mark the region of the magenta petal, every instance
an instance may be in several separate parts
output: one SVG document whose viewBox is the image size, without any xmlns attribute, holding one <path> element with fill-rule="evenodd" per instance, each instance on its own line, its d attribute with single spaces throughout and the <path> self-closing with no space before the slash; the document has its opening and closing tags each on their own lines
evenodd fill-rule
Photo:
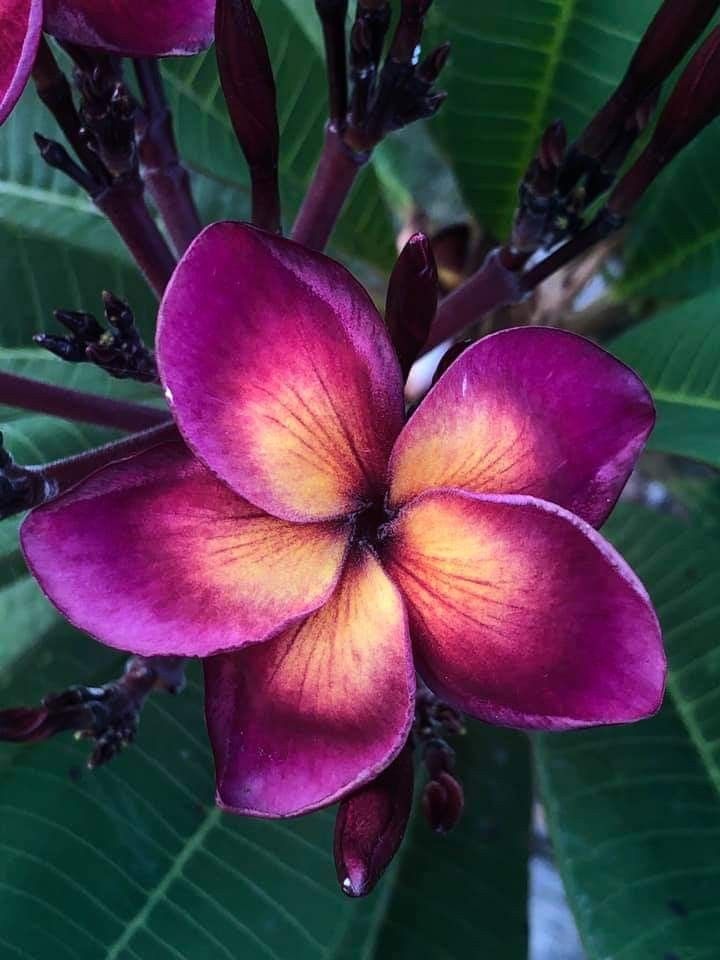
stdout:
<svg viewBox="0 0 720 960">
<path fill-rule="evenodd" d="M 210 658 L 205 662 L 207 722 L 216 762 L 218 804 L 232 812 L 267 817 L 288 817 L 330 804 L 348 792 L 374 778 L 401 751 L 412 725 L 415 681 L 404 607 L 397 591 L 370 551 L 352 556 L 336 589 L 326 605 L 302 624 L 263 644 L 232 654 Z"/>
<path fill-rule="evenodd" d="M 291 520 L 323 519 L 348 514 L 384 491 L 388 455 L 403 422 L 402 384 L 399 367 L 382 322 L 367 293 L 340 264 L 292 242 L 235 222 L 209 226 L 195 241 L 175 271 L 160 309 L 158 356 L 161 374 L 181 432 L 200 458 L 240 494 L 271 514 Z"/>
<path fill-rule="evenodd" d="M 40 36 L 42 24 L 42 0 L 0 0 L 0 124 L 3 123 L 12 110 L 23 91 L 31 72 Z"/>
<path fill-rule="evenodd" d="M 487 337 L 463 353 L 424 400 L 397 441 L 391 458 L 391 497 L 396 504 L 404 503 L 425 491 L 449 486 L 477 493 L 525 494 L 557 503 L 598 527 L 611 511 L 654 424 L 654 407 L 647 389 L 633 371 L 588 340 L 574 334 L 547 328 L 526 328 L 506 331 Z"/>
<path fill-rule="evenodd" d="M 100 471 L 60 499 L 32 512 L 22 526 L 21 541 L 29 567 L 50 599 L 72 623 L 108 645 L 139 654 L 203 656 L 260 641 L 319 607 L 331 592 L 339 576 L 347 544 L 347 531 L 341 524 L 292 524 L 269 516 L 232 493 L 180 444 L 167 444 Z"/>
<path fill-rule="evenodd" d="M 47 32 L 63 41 L 106 50 L 128 56 L 161 56 L 177 54 L 193 54 L 205 49 L 213 42 L 215 0 L 130 0 L 45 0 L 45 28 Z"/>
<path fill-rule="evenodd" d="M 386 568 L 406 597 L 418 668 L 430 687 L 451 704 L 490 723 L 529 728 L 558 729 L 635 721 L 656 712 L 662 699 L 666 665 L 658 622 L 644 587 L 615 550 L 585 522 L 553 504 L 522 496 L 480 496 L 442 489 L 425 494 L 403 509 L 393 524 L 385 549 Z"/>
</svg>

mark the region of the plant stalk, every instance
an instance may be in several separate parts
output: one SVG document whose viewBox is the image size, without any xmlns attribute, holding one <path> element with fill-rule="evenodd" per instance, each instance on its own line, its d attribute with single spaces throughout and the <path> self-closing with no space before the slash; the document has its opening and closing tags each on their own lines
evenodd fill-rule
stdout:
<svg viewBox="0 0 720 960">
<path fill-rule="evenodd" d="M 109 399 L 92 394 L 55 386 L 28 378 L 0 371 L 0 404 L 41 413 L 60 418 L 130 432 L 146 429 L 169 422 L 169 413 L 165 410 L 139 404 Z"/>
<path fill-rule="evenodd" d="M 168 106 L 158 61 L 154 59 L 135 59 L 134 65 L 144 102 L 144 109 L 138 112 L 136 123 L 136 136 L 142 176 L 148 190 L 166 226 L 177 254 L 181 256 L 201 230 L 202 225 L 193 196 L 188 172 L 180 160 L 173 128 L 172 115 Z"/>
<path fill-rule="evenodd" d="M 369 153 L 355 153 L 345 145 L 336 128 L 330 123 L 327 128 L 323 149 L 311 183 L 295 222 L 291 236 L 295 241 L 322 252 L 327 243 L 350 191 L 360 170 L 370 157 Z"/>
</svg>

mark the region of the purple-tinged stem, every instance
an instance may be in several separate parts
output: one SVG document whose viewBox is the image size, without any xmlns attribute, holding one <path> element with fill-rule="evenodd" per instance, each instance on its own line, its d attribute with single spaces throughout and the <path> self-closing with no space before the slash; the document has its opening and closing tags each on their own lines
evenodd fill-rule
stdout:
<svg viewBox="0 0 720 960">
<path fill-rule="evenodd" d="M 34 508 L 55 499 L 105 466 L 136 455 L 163 443 L 182 441 L 174 422 L 170 421 L 119 441 L 95 448 L 73 457 L 35 466 L 18 465 L 4 448 L 0 437 L 0 520 Z"/>
<path fill-rule="evenodd" d="M 99 184 L 108 183 L 109 179 L 103 164 L 96 153 L 91 150 L 81 132 L 82 125 L 74 102 L 70 84 L 58 66 L 54 56 L 45 38 L 41 38 L 32 73 L 34 83 L 39 97 L 58 123 L 74 152 L 92 178 Z"/>
<path fill-rule="evenodd" d="M 150 428 L 168 422 L 169 413 L 165 410 L 139 404 L 109 399 L 92 394 L 59 387 L 10 373 L 0 372 L 0 405 L 42 413 L 64 419 L 131 432 Z"/>
<path fill-rule="evenodd" d="M 133 178 L 115 182 L 92 197 L 96 206 L 110 221 L 120 235 L 157 296 L 161 298 L 176 265 L 176 261 L 166 241 L 148 210 L 144 200 L 142 182 Z"/>
<path fill-rule="evenodd" d="M 497 248 L 489 253 L 482 267 L 441 302 L 424 348 L 425 353 L 444 341 L 458 334 L 471 324 L 498 307 L 520 302 L 529 292 L 522 286 L 521 273 L 504 265 L 504 248 Z"/>
<path fill-rule="evenodd" d="M 54 487 L 58 496 L 100 469 L 111 463 L 120 461 L 164 443 L 182 441 L 175 422 L 169 421 L 118 441 L 97 447 L 75 456 L 45 464 L 41 466 L 27 467 L 28 471 L 40 475 Z"/>
<path fill-rule="evenodd" d="M 154 59 L 135 59 L 134 65 L 144 102 L 144 109 L 138 111 L 136 119 L 136 136 L 142 176 L 148 190 L 164 221 L 177 254 L 181 256 L 203 227 L 194 201 L 189 175 L 179 158 L 173 127 L 172 116 L 167 103 L 158 61 Z"/>
<path fill-rule="evenodd" d="M 311 183 L 295 222 L 291 236 L 295 241 L 322 252 L 327 243 L 350 191 L 360 170 L 369 158 L 369 154 L 356 154 L 344 144 L 341 137 L 332 125 L 328 125 L 322 152 Z"/>
</svg>

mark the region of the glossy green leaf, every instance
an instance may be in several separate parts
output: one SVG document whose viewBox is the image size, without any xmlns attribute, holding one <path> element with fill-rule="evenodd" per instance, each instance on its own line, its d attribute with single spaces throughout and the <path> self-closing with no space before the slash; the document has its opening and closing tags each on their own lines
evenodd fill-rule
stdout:
<svg viewBox="0 0 720 960">
<path fill-rule="evenodd" d="M 515 208 L 518 184 L 548 122 L 561 117 L 566 123 L 571 137 L 577 135 L 622 75 L 636 43 L 657 8 L 657 0 L 524 0 L 514 0 L 510 3 L 470 3 L 465 0 L 437 0 L 427 44 L 451 40 L 453 53 L 441 79 L 450 96 L 429 129 L 438 139 L 457 176 L 465 198 L 482 223 L 502 238 L 506 235 Z"/>
<path fill-rule="evenodd" d="M 635 326 L 611 343 L 610 349 L 642 376 L 653 393 L 658 413 L 657 425 L 650 439 L 648 448 L 704 461 L 714 466 L 720 466 L 720 325 L 718 319 L 720 300 L 717 294 L 708 294 L 702 297 L 659 312 L 650 319 Z"/>
<path fill-rule="evenodd" d="M 514 0 L 508 4 L 469 3 L 464 0 L 437 0 L 429 39 L 434 43 L 448 38 L 453 44 L 452 56 L 441 81 L 450 96 L 429 129 L 441 144 L 468 203 L 481 222 L 503 239 L 507 234 L 516 202 L 517 186 L 547 124 L 558 117 L 565 121 L 571 138 L 576 136 L 621 78 L 636 43 L 659 6 L 659 0 Z M 720 283 L 720 209 L 716 196 L 716 160 L 720 143 L 720 126 L 716 123 L 675 160 L 649 192 L 645 202 L 630 221 L 625 246 L 626 269 L 618 287 L 620 295 L 674 298 L 694 296 Z"/>
<path fill-rule="evenodd" d="M 211 960 L 308 958 L 334 960 L 415 958 L 428 948 L 437 958 L 464 960 L 468 951 L 502 960 L 525 960 L 525 906 L 529 786 L 526 743 L 522 735 L 475 728 L 460 746 L 458 764 L 465 786 L 469 811 L 453 836 L 437 837 L 420 821 L 414 825 L 395 868 L 366 902 L 349 901 L 339 892 L 332 862 L 332 810 L 293 821 L 257 821 L 223 815 L 212 805 L 213 781 L 204 728 L 198 670 L 192 669 L 188 689 L 178 698 L 157 695 L 147 705 L 137 744 L 105 768 L 88 775 L 81 767 L 88 748 L 65 737 L 37 746 L 0 746 L 0 955 L 42 960 L 49 955 L 76 960 Z M 119 668 L 118 655 L 87 640 L 55 620 L 32 655 L 5 667 L 0 676 L 2 704 L 29 699 L 73 681 L 99 682 Z"/>
<path fill-rule="evenodd" d="M 682 524 L 679 520 L 627 505 L 619 508 L 605 531 L 647 584 L 663 626 L 671 669 L 665 706 L 656 718 L 631 726 L 535 738 L 538 768 L 558 861 L 590 960 L 710 960 L 716 956 L 720 905 L 720 599 L 720 545 L 715 537 Z"/>
</svg>

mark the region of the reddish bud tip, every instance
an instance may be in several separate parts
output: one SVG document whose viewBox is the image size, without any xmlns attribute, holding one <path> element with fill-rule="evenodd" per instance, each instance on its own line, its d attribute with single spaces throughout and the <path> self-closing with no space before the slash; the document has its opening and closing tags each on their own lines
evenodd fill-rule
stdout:
<svg viewBox="0 0 720 960">
<path fill-rule="evenodd" d="M 350 897 L 363 897 L 371 892 L 391 862 L 403 839 L 411 811 L 413 788 L 412 748 L 407 744 L 392 764 L 375 779 L 344 800 L 339 806 L 335 828 L 334 851 L 337 876 L 343 892 Z"/>
<path fill-rule="evenodd" d="M 545 170 L 559 169 L 563 162 L 567 146 L 567 132 L 564 122 L 558 119 L 548 126 L 543 135 L 538 152 L 538 161 Z"/>
<path fill-rule="evenodd" d="M 665 166 L 712 121 L 720 114 L 720 27 L 716 27 L 690 61 L 668 101 L 659 119 L 649 144 L 638 160 L 618 184 L 606 205 L 613 215 L 625 217 L 635 205 Z"/>
<path fill-rule="evenodd" d="M 444 740 L 434 739 L 428 742 L 425 748 L 423 760 L 431 780 L 437 780 L 442 773 L 451 773 L 455 765 L 455 751 Z"/>
<path fill-rule="evenodd" d="M 52 734 L 46 730 L 49 711 L 43 708 L 14 708 L 0 712 L 0 740 L 8 742 L 34 742 L 46 738 Z"/>
<path fill-rule="evenodd" d="M 437 269 L 430 240 L 423 233 L 415 233 L 408 241 L 399 256 L 390 278 L 386 306 L 386 323 L 403 371 L 406 376 L 424 345 L 436 313 L 438 297 L 438 280 Z"/>
<path fill-rule="evenodd" d="M 623 87 L 630 87 L 633 94 L 642 99 L 653 91 L 668 77 L 702 33 L 720 4 L 720 0 L 665 0 L 646 31 L 632 59 L 623 82 Z"/>
<path fill-rule="evenodd" d="M 250 169 L 253 207 L 253 223 L 275 233 L 280 230 L 280 206 L 277 173 L 279 150 L 279 132 L 274 78 L 263 30 L 251 0 L 217 0 L 215 24 L 216 51 L 221 84 L 234 130 Z"/>
<path fill-rule="evenodd" d="M 450 42 L 445 42 L 430 52 L 418 67 L 418 76 L 424 81 L 431 84 L 435 82 L 445 65 L 449 56 L 451 50 L 451 46 Z"/>
<path fill-rule="evenodd" d="M 461 785 L 450 773 L 442 772 L 437 778 L 428 782 L 422 795 L 422 807 L 425 818 L 433 831 L 439 833 L 447 833 L 456 826 L 461 817 L 464 805 L 464 795 Z"/>
</svg>

